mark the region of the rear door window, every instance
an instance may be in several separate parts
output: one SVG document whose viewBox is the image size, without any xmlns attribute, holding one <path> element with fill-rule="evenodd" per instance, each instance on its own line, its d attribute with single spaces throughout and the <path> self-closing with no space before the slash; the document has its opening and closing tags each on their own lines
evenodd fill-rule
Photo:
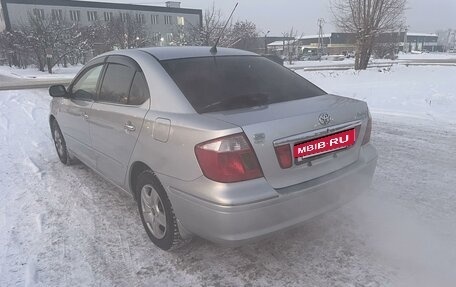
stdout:
<svg viewBox="0 0 456 287">
<path fill-rule="evenodd" d="M 135 75 L 135 69 L 125 65 L 113 63 L 109 63 L 106 70 L 98 99 L 99 101 L 103 102 L 121 104 L 128 104 L 128 99 L 134 75 Z"/>
<path fill-rule="evenodd" d="M 128 104 L 131 105 L 140 105 L 144 103 L 149 97 L 149 90 L 144 76 L 142 72 L 136 72 L 133 81 L 131 88 L 130 93 L 128 100 Z"/>
</svg>

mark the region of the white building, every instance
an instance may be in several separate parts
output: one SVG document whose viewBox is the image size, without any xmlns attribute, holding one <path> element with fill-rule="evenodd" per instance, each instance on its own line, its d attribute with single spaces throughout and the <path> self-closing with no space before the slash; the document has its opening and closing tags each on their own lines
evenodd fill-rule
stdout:
<svg viewBox="0 0 456 287">
<path fill-rule="evenodd" d="M 19 26 L 27 23 L 29 13 L 38 17 L 49 17 L 76 23 L 82 26 L 87 26 L 96 21 L 110 21 L 114 16 L 124 17 L 127 15 L 134 15 L 136 21 L 143 23 L 151 36 L 162 38 L 166 41 L 170 41 L 176 31 L 177 25 L 186 26 L 200 26 L 202 22 L 202 10 L 198 9 L 194 9 L 180 8 L 180 2 L 170 1 L 166 2 L 166 6 L 154 6 L 98 2 L 63 0 L 1 0 L 0 19 L 0 31 L 14 29 Z"/>
</svg>

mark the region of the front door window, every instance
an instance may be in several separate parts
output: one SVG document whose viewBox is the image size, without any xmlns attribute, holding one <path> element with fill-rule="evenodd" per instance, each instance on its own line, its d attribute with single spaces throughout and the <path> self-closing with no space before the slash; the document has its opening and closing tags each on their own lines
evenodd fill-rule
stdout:
<svg viewBox="0 0 456 287">
<path fill-rule="evenodd" d="M 97 86 L 98 81 L 103 65 L 99 65 L 90 69 L 81 76 L 76 82 L 73 86 L 72 91 L 72 97 L 76 99 L 83 100 L 93 100 L 95 97 Z"/>
</svg>

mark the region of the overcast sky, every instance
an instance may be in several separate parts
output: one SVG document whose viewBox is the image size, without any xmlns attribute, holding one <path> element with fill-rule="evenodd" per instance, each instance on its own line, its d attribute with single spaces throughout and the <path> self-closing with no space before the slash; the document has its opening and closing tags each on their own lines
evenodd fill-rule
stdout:
<svg viewBox="0 0 456 287">
<path fill-rule="evenodd" d="M 224 15 L 228 17 L 236 2 L 240 2 L 234 16 L 234 20 L 249 20 L 254 22 L 260 31 L 271 31 L 270 36 L 275 35 L 279 35 L 293 27 L 301 34 L 317 34 L 318 30 L 317 25 L 318 18 L 324 18 L 327 22 L 323 32 L 330 32 L 334 30 L 332 23 L 329 5 L 329 0 L 219 0 L 181 0 L 182 7 L 189 8 L 196 8 L 205 10 L 214 3 L 217 8 L 221 9 Z M 406 11 L 407 23 L 410 27 L 409 31 L 415 32 L 432 33 L 440 29 L 456 28 L 456 0 L 408 0 L 409 9 Z M 164 5 L 165 1 L 161 2 L 154 0 L 99 0 L 97 1 L 114 2 L 136 4 L 148 4 L 160 6 Z"/>
</svg>

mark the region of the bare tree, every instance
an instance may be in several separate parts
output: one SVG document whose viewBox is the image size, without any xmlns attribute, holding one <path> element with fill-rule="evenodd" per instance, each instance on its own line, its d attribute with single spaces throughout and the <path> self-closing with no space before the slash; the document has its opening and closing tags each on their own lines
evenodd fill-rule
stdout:
<svg viewBox="0 0 456 287">
<path fill-rule="evenodd" d="M 51 15 L 47 17 L 42 17 L 29 13 L 27 21 L 18 26 L 15 31 L 7 31 L 0 33 L 0 48 L 7 54 L 11 64 L 17 66 L 24 66 L 32 63 L 36 65 L 40 71 L 44 71 L 46 67 L 50 74 L 54 66 L 60 64 L 66 66 L 68 62 L 75 64 L 79 62 L 83 63 L 95 53 L 102 53 L 117 48 L 122 49 L 144 47 L 149 44 L 149 38 L 145 28 L 144 19 L 127 14 L 123 14 L 124 17 L 112 17 L 111 21 L 105 23 L 95 22 L 91 25 L 82 27 Z"/>
<path fill-rule="evenodd" d="M 355 70 L 366 69 L 377 39 L 382 33 L 386 33 L 390 31 L 395 31 L 403 27 L 404 17 L 404 13 L 406 6 L 406 0 L 331 0 L 331 8 L 334 18 L 336 26 L 342 31 L 356 34 L 356 45 Z"/>
<path fill-rule="evenodd" d="M 219 36 L 221 37 L 218 45 L 222 47 L 232 47 L 243 40 L 257 37 L 258 35 L 255 23 L 246 20 L 233 23 L 230 20 L 222 35 L 222 30 L 227 20 L 223 16 L 220 10 L 215 8 L 213 4 L 210 8 L 205 11 L 202 24 L 201 26 L 190 26 L 184 33 L 184 37 L 181 33 L 181 42 L 185 42 L 189 45 L 195 45 L 210 46 L 214 44 Z"/>
<path fill-rule="evenodd" d="M 444 50 L 444 51 L 453 50 L 456 48 L 456 30 L 450 29 L 446 30 L 441 30 L 437 32 L 438 36 L 438 44 L 442 46 Z"/>
<path fill-rule="evenodd" d="M 393 31 L 392 32 L 383 34 L 379 36 L 379 42 L 375 44 L 373 49 L 373 53 L 376 58 L 383 59 L 388 59 L 395 60 L 399 51 L 399 43 L 401 40 L 401 33 Z"/>
<path fill-rule="evenodd" d="M 199 30 L 194 27 L 195 26 L 189 25 L 176 25 L 174 30 L 172 34 L 173 36 L 171 43 L 172 45 L 179 46 L 200 45 L 202 44 L 199 40 Z M 153 44 L 157 44 L 159 43 L 155 43 Z"/>
<path fill-rule="evenodd" d="M 227 43 L 226 47 L 234 47 L 242 49 L 248 48 L 248 40 L 253 39 L 258 37 L 258 33 L 255 23 L 245 20 L 243 21 L 238 21 L 234 24 L 229 32 L 228 37 Z"/>
<path fill-rule="evenodd" d="M 205 10 L 203 21 L 198 33 L 200 37 L 201 43 L 204 46 L 208 46 L 214 43 L 219 35 L 222 28 L 224 24 L 221 11 L 215 8 L 215 3 L 209 9 Z M 230 25 L 226 28 L 230 30 Z M 221 44 L 223 43 L 223 39 L 221 39 Z"/>
<path fill-rule="evenodd" d="M 110 21 L 108 21 L 105 27 L 106 29 L 106 42 L 111 48 L 124 49 L 144 47 L 147 46 L 150 41 L 146 31 L 145 25 L 141 18 L 136 18 L 133 14 L 127 13 L 117 16 L 113 17 Z"/>
<path fill-rule="evenodd" d="M 299 54 L 299 42 L 297 38 L 297 31 L 292 27 L 289 31 L 282 33 L 283 39 L 283 54 L 287 59 L 290 65 L 294 64 L 293 63 L 293 60 L 297 58 Z"/>
<path fill-rule="evenodd" d="M 27 62 L 26 56 L 28 51 L 27 46 L 27 38 L 25 34 L 19 31 L 8 31 L 6 30 L 0 33 L 0 48 L 7 57 L 8 63 L 10 67 L 13 66 L 22 67 L 26 66 Z"/>
<path fill-rule="evenodd" d="M 210 8 L 206 9 L 203 16 L 201 25 L 194 25 L 189 23 L 188 27 L 184 28 L 176 25 L 176 30 L 174 36 L 173 42 L 180 46 L 181 45 L 208 46 L 214 43 L 219 35 L 224 23 L 221 12 L 220 10 L 215 8 L 215 3 Z"/>
<path fill-rule="evenodd" d="M 80 37 L 81 42 L 79 48 L 70 56 L 72 56 L 71 60 L 72 64 L 80 62 L 84 65 L 90 56 L 96 55 L 112 50 L 108 42 L 107 29 L 105 25 L 98 21 L 97 21 L 88 26 L 79 27 Z"/>
<path fill-rule="evenodd" d="M 49 73 L 52 73 L 52 68 L 63 61 L 66 66 L 67 57 L 73 54 L 82 51 L 87 50 L 87 42 L 79 27 L 76 24 L 65 21 L 65 19 L 58 19 L 50 17 L 38 17 L 29 13 L 27 23 L 22 24 L 15 33 L 22 36 L 15 39 L 18 45 L 24 47 L 32 57 L 39 70 L 43 71 L 46 66 Z"/>
</svg>

